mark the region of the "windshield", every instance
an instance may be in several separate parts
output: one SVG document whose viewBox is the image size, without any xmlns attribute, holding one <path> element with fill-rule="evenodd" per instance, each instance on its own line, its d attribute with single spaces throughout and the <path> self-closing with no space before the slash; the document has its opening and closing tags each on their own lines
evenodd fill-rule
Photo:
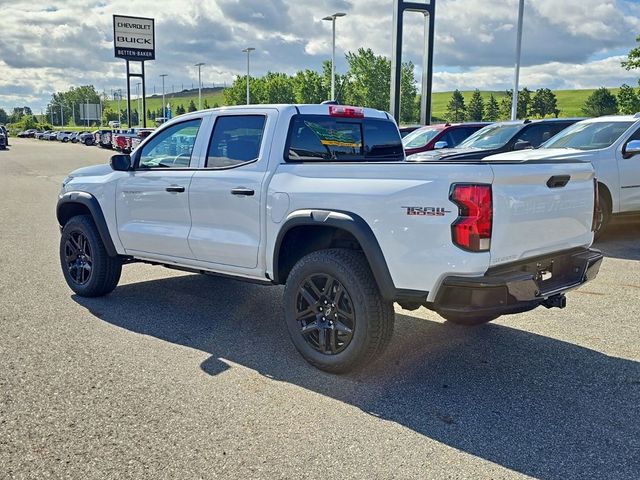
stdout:
<svg viewBox="0 0 640 480">
<path fill-rule="evenodd" d="M 402 141 L 404 148 L 419 148 L 423 147 L 429 143 L 441 130 L 433 128 L 428 128 L 424 129 L 419 129 L 412 132 L 403 138 L 403 141 Z"/>
<path fill-rule="evenodd" d="M 498 125 L 490 125 L 483 128 L 472 135 L 460 144 L 459 144 L 457 148 L 468 148 L 489 149 L 502 147 L 522 128 L 523 124 L 506 124 Z"/>
<path fill-rule="evenodd" d="M 593 150 L 606 148 L 610 146 L 626 131 L 633 125 L 633 122 L 589 122 L 587 123 L 577 123 L 561 132 L 544 144 L 542 148 L 570 148 L 582 150 Z"/>
</svg>

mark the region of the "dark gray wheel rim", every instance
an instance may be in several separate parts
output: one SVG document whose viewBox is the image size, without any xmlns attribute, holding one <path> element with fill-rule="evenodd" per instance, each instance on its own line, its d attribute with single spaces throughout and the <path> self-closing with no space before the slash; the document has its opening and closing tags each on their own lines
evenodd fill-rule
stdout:
<svg viewBox="0 0 640 480">
<path fill-rule="evenodd" d="M 356 322 L 356 317 L 352 299 L 342 283 L 329 274 L 316 274 L 308 277 L 301 283 L 296 298 L 296 318 L 302 337 L 314 350 L 327 355 L 335 355 L 345 350 L 352 340 Z"/>
<path fill-rule="evenodd" d="M 65 262 L 68 274 L 74 283 L 78 285 L 85 285 L 91 278 L 93 262 L 91 248 L 88 239 L 85 234 L 79 231 L 73 231 L 68 234 L 64 247 Z"/>
</svg>

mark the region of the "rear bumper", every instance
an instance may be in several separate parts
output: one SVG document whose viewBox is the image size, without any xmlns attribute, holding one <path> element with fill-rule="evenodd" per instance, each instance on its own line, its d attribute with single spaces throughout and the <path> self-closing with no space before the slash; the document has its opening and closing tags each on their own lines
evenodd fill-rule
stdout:
<svg viewBox="0 0 640 480">
<path fill-rule="evenodd" d="M 595 278 L 602 262 L 603 256 L 598 250 L 584 248 L 562 253 L 536 258 L 492 268 L 482 277 L 461 277 L 453 276 L 445 278 L 434 303 L 431 307 L 444 316 L 450 315 L 463 316 L 489 316 L 524 312 L 543 304 L 548 307 L 564 305 L 563 294 Z"/>
</svg>

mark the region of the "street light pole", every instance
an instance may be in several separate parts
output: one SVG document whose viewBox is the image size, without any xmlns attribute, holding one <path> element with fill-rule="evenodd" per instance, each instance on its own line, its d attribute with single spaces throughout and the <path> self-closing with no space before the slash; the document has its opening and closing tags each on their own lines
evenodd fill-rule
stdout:
<svg viewBox="0 0 640 480">
<path fill-rule="evenodd" d="M 517 33 L 516 56 L 515 71 L 512 103 L 511 120 L 516 120 L 517 118 L 519 87 L 519 80 L 521 57 L 523 23 L 524 7 L 524 0 L 520 0 L 519 4 L 518 20 Z"/>
<path fill-rule="evenodd" d="M 246 90 L 246 104 L 249 105 L 250 103 L 250 53 L 256 49 L 252 47 L 249 47 L 241 51 L 247 53 L 247 69 Z"/>
<path fill-rule="evenodd" d="M 165 77 L 169 76 L 167 74 L 161 74 L 160 76 L 162 79 L 162 119 L 166 119 L 165 98 Z"/>
<path fill-rule="evenodd" d="M 116 93 L 117 93 L 118 103 L 117 102 L 118 108 L 118 122 L 120 125 L 121 127 L 121 114 L 120 103 L 122 95 L 122 92 L 120 88 Z"/>
<path fill-rule="evenodd" d="M 137 124 L 139 128 L 140 125 L 140 106 L 141 102 L 140 101 L 141 99 L 140 94 L 140 90 L 141 82 L 137 82 L 136 85 L 136 92 L 138 99 L 137 98 L 138 116 L 138 120 Z"/>
<path fill-rule="evenodd" d="M 194 66 L 198 67 L 198 77 L 199 103 L 198 110 L 202 110 L 202 98 L 201 91 L 202 87 L 201 76 L 201 67 L 206 64 L 202 62 L 195 64 Z"/>
<path fill-rule="evenodd" d="M 56 105 L 60 107 L 61 113 L 61 129 L 64 125 L 64 119 L 63 104 L 61 103 L 53 102 L 52 105 Z"/>
<path fill-rule="evenodd" d="M 331 96 L 330 100 L 335 100 L 335 60 L 336 38 L 336 18 L 346 16 L 346 13 L 337 12 L 332 15 L 323 18 L 324 21 L 332 21 L 332 49 L 331 72 Z"/>
</svg>

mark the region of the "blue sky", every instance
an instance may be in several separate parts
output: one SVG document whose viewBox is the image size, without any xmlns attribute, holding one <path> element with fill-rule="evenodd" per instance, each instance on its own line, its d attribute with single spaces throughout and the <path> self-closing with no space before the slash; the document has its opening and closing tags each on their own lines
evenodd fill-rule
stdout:
<svg viewBox="0 0 640 480">
<path fill-rule="evenodd" d="M 14 0 L 2 9 L 6 13 L 0 38 L 0 106 L 6 109 L 19 105 L 29 105 L 37 111 L 45 105 L 53 91 L 66 89 L 73 85 L 94 84 L 101 92 L 124 87 L 124 62 L 113 58 L 112 14 L 150 16 L 156 19 L 157 59 L 147 64 L 147 91 L 160 90 L 160 73 L 168 73 L 167 86 L 190 86 L 198 80 L 194 63 L 204 62 L 203 81 L 207 84 L 229 82 L 246 68 L 242 48 L 253 45 L 252 73 L 263 74 L 270 70 L 291 73 L 304 68 L 320 69 L 323 60 L 330 58 L 331 32 L 329 23 L 320 19 L 339 10 L 348 14 L 337 23 L 338 71 L 346 69 L 342 54 L 360 47 L 372 48 L 378 54 L 391 55 L 392 0 L 172 0 L 83 0 L 44 2 Z M 601 86 L 618 86 L 624 82 L 636 85 L 640 72 L 627 72 L 619 66 L 623 56 L 636 44 L 635 37 L 640 34 L 640 2 L 621 0 L 526 0 L 522 84 L 531 88 L 591 88 Z M 436 17 L 435 70 L 434 87 L 436 91 L 476 88 L 498 90 L 509 88 L 513 72 L 517 0 L 438 0 Z M 423 40 L 421 14 L 407 18 L 404 42 L 406 57 L 419 65 Z"/>
</svg>

